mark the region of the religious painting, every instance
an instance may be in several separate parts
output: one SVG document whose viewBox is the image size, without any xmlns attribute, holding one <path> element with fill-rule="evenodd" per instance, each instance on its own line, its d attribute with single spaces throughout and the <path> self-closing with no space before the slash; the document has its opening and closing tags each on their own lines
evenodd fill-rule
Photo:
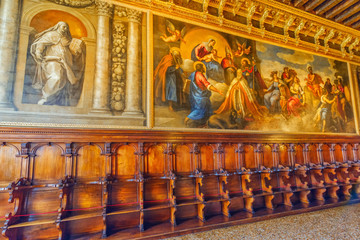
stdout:
<svg viewBox="0 0 360 240">
<path fill-rule="evenodd" d="M 147 126 L 146 115 L 146 84 L 147 80 L 146 57 L 146 16 L 143 12 L 133 9 L 98 1 L 91 1 L 78 5 L 74 5 L 70 2 L 62 4 L 44 0 L 34 1 L 24 0 L 18 37 L 19 41 L 12 47 L 17 49 L 15 74 L 11 75 L 5 98 L 8 102 L 5 109 L 0 108 L 0 125 L 54 127 L 95 128 L 112 128 L 143 127 Z"/>
<path fill-rule="evenodd" d="M 84 76 L 86 53 L 86 46 L 80 37 L 86 37 L 86 29 L 80 21 L 68 13 L 63 13 L 56 11 L 46 11 L 39 14 L 34 17 L 30 25 L 35 29 L 30 36 L 29 50 L 27 61 L 27 68 L 29 72 L 25 76 L 22 103 L 27 104 L 73 106 L 77 105 L 82 91 Z M 72 35 L 70 31 L 69 23 L 55 18 L 50 18 L 46 25 L 50 24 L 54 26 L 45 26 L 40 21 L 49 16 L 60 16 L 72 24 L 72 30 L 76 32 Z"/>
<path fill-rule="evenodd" d="M 359 92 L 360 94 L 360 66 L 354 66 L 356 69 L 356 79 Z"/>
<path fill-rule="evenodd" d="M 154 46 L 153 73 L 154 105 L 155 127 L 226 129 L 257 131 L 328 133 L 355 133 L 355 126 L 347 63 L 273 45 L 171 19 L 154 15 L 154 31 L 153 38 Z"/>
</svg>

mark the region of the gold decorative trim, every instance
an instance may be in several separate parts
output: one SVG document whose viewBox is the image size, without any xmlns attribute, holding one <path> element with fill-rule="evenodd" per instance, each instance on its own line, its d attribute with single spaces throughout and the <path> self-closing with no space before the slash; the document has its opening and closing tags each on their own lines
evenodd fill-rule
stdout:
<svg viewBox="0 0 360 240">
<path fill-rule="evenodd" d="M 206 23 L 210 25 L 220 26 L 230 29 L 246 36 L 251 33 L 250 39 L 262 39 L 278 43 L 285 42 L 287 46 L 293 46 L 311 52 L 315 49 L 320 53 L 328 57 L 332 57 L 351 61 L 355 63 L 360 61 L 360 54 L 358 50 L 360 42 L 355 40 L 360 37 L 360 32 L 344 25 L 331 21 L 274 0 L 257 0 L 253 1 L 245 0 L 190 0 L 201 6 L 201 9 L 195 9 L 189 0 L 177 3 L 173 1 L 149 0 L 102 0 L 107 2 L 145 10 L 150 10 L 155 13 L 167 14 L 189 20 Z M 216 16 L 209 12 L 210 7 L 218 9 Z M 238 16 L 246 18 L 246 24 L 241 23 L 237 20 Z M 283 29 L 283 32 L 277 30 L 279 28 Z M 260 24 L 253 25 L 254 21 Z M 294 37 L 289 33 L 294 32 Z M 333 44 L 329 45 L 330 40 Z M 230 15 L 224 12 L 232 13 Z"/>
</svg>

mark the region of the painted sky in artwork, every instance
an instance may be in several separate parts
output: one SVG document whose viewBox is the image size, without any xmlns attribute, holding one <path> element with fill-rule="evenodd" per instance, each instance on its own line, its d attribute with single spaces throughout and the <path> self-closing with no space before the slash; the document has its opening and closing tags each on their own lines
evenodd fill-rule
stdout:
<svg viewBox="0 0 360 240">
<path fill-rule="evenodd" d="M 354 132 L 354 123 L 347 63 L 295 50 L 256 41 L 239 36 L 204 28 L 187 23 L 167 19 L 160 17 L 154 17 L 154 69 L 165 65 L 160 61 L 169 54 L 169 48 L 178 47 L 183 61 L 181 68 L 186 79 L 194 70 L 191 52 L 200 44 L 206 44 L 211 38 L 217 42 L 213 47 L 217 50 L 218 57 L 211 60 L 210 69 L 215 69 L 225 58 L 229 50 L 234 64 L 232 68 L 240 71 L 246 84 L 239 86 L 240 79 L 230 75 L 233 79 L 230 83 L 219 81 L 207 74 L 208 82 L 223 94 L 212 90 L 209 100 L 214 113 L 209 117 L 207 122 L 196 125 L 195 127 L 207 128 L 240 129 L 245 130 L 295 132 Z M 169 100 L 155 103 L 155 126 L 164 127 L 194 127 L 188 124 L 186 118 L 192 110 L 189 101 L 190 92 L 185 92 L 185 102 L 172 102 L 174 109 L 169 108 Z M 179 31 L 185 29 L 182 41 L 178 40 L 170 43 L 162 41 L 161 37 L 166 31 L 164 24 L 171 21 Z M 281 77 L 285 67 L 290 69 L 293 77 L 283 81 L 279 87 L 273 85 L 275 80 L 271 78 L 271 72 L 277 71 L 276 76 Z M 321 98 L 325 99 L 326 92 L 322 90 L 328 77 L 332 86 L 327 99 L 335 99 L 331 107 L 322 105 Z M 308 69 L 310 65 L 317 76 L 316 85 L 306 79 L 312 79 L 315 75 L 309 75 Z M 250 89 L 251 77 L 253 83 L 263 81 L 261 88 Z M 224 103 L 231 107 L 229 111 L 219 111 Z M 326 108 L 328 114 L 319 115 L 320 111 Z M 263 112 L 260 117 L 250 109 L 257 109 L 257 112 Z M 301 86 L 294 84 L 297 75 Z M 248 60 L 254 60 L 257 70 L 253 70 L 253 63 Z M 238 54 L 240 44 L 242 50 L 242 54 Z M 249 66 L 243 65 L 247 58 Z M 180 86 L 175 89 L 188 89 Z M 341 88 L 342 93 L 334 92 Z M 221 66 L 224 70 L 224 75 L 227 67 Z M 252 71 L 257 73 L 251 76 Z M 341 80 L 335 81 L 339 76 Z M 247 53 L 244 49 L 250 49 Z M 340 85 L 334 84 L 340 81 Z M 273 103 L 269 104 L 270 98 Z M 291 90 L 293 83 L 295 87 Z M 240 105 L 241 109 L 236 109 Z"/>
<path fill-rule="evenodd" d="M 262 74 L 264 78 L 269 78 L 271 71 L 277 70 L 277 71 L 281 72 L 285 66 L 294 69 L 297 73 L 301 83 L 305 84 L 304 80 L 307 76 L 308 73 L 306 69 L 308 65 L 312 66 L 314 72 L 320 75 L 323 79 L 330 78 L 332 82 L 335 77 L 336 70 L 333 68 L 334 60 L 293 50 L 281 47 L 260 42 L 256 42 L 257 54 L 261 62 L 261 68 Z"/>
</svg>

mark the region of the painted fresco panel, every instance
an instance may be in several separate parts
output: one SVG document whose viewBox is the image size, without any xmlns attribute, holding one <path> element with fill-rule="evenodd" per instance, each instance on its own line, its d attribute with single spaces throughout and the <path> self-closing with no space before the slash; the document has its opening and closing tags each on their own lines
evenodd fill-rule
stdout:
<svg viewBox="0 0 360 240">
<path fill-rule="evenodd" d="M 273 45 L 167 18 L 154 15 L 153 29 L 154 55 L 153 62 L 155 127 L 226 129 L 246 130 L 255 131 L 313 133 L 325 132 L 330 133 L 355 133 L 355 126 L 347 63 Z"/>
<path fill-rule="evenodd" d="M 35 1 L 29 0 L 24 0 L 21 13 L 21 23 L 19 27 L 18 42 L 13 47 L 16 51 L 16 58 L 15 74 L 9 73 L 9 85 L 6 90 L 8 104 L 4 107 L 0 107 L 0 125 L 47 127 L 104 128 L 122 128 L 131 126 L 142 127 L 146 124 L 146 67 L 145 63 L 147 48 L 143 43 L 146 39 L 146 25 L 145 16 L 141 11 L 112 5 L 105 3 L 97 4 L 90 2 L 79 8 L 54 3 L 44 0 Z M 137 30 L 129 32 L 130 27 Z"/>
</svg>

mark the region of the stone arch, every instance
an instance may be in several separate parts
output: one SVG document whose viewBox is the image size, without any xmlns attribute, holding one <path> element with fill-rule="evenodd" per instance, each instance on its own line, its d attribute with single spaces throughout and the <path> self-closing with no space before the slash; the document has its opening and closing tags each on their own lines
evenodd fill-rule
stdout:
<svg viewBox="0 0 360 240">
<path fill-rule="evenodd" d="M 80 20 L 84 25 L 87 31 L 88 38 L 92 39 L 96 39 L 96 32 L 95 28 L 88 18 L 87 18 L 83 15 L 70 7 L 63 6 L 61 5 L 57 5 L 50 3 L 45 3 L 47 4 L 35 5 L 25 10 L 22 17 L 21 25 L 29 27 L 33 17 L 42 12 L 50 10 L 64 11 L 65 12 L 72 15 Z"/>
</svg>

